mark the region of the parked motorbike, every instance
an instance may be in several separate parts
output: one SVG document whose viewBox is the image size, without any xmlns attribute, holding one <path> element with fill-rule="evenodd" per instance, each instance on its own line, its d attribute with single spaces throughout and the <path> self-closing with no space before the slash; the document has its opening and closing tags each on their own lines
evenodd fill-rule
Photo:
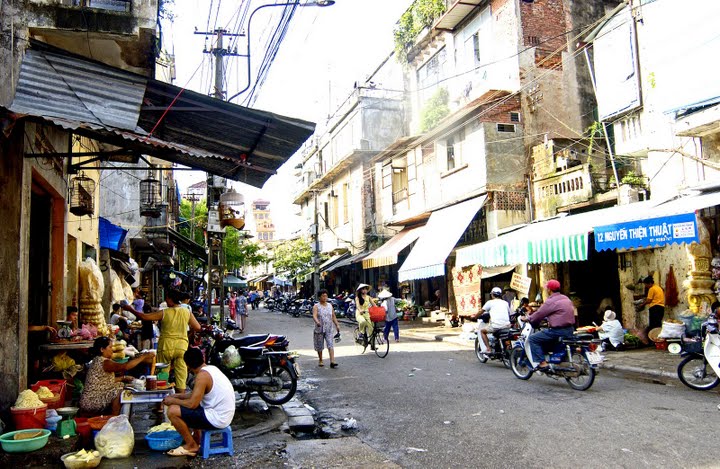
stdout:
<svg viewBox="0 0 720 469">
<path fill-rule="evenodd" d="M 218 367 L 230 380 L 235 391 L 246 394 L 245 403 L 249 400 L 251 393 L 256 392 L 267 404 L 280 405 L 291 400 L 297 389 L 297 382 L 300 370 L 295 362 L 295 357 L 287 351 L 289 342 L 285 336 L 265 334 L 233 338 L 228 337 L 217 327 L 205 328 L 200 332 L 200 346 L 204 353 L 208 364 Z M 226 365 L 222 355 L 233 345 L 239 355 L 239 364 L 231 368 Z"/>
<path fill-rule="evenodd" d="M 569 338 L 562 338 L 554 346 L 551 353 L 546 353 L 545 358 L 550 366 L 548 370 L 537 371 L 555 379 L 564 378 L 573 389 L 583 391 L 588 389 L 593 385 L 599 366 L 605 358 L 597 352 L 599 341 L 593 338 L 592 334 L 579 334 Z M 516 377 L 523 380 L 529 379 L 535 371 L 526 352 L 529 347 L 528 339 L 534 331 L 534 327 L 529 322 L 525 322 L 520 337 L 515 343 L 510 356 L 511 368 Z"/>
<path fill-rule="evenodd" d="M 485 346 L 480 336 L 476 337 L 475 342 L 475 353 L 480 363 L 485 363 L 489 360 L 501 360 L 504 366 L 509 369 L 511 368 L 510 356 L 513 349 L 513 341 L 517 340 L 520 335 L 520 329 L 506 328 L 488 335 L 488 340 L 490 347 L 489 351 L 484 350 Z"/>
<path fill-rule="evenodd" d="M 720 382 L 720 335 L 717 320 L 712 315 L 701 329 L 701 336 L 697 338 L 683 338 L 681 356 L 685 357 L 679 364 L 677 370 L 678 377 L 683 384 L 695 390 L 707 390 L 715 388 Z M 704 335 L 704 341 L 700 338 Z"/>
</svg>

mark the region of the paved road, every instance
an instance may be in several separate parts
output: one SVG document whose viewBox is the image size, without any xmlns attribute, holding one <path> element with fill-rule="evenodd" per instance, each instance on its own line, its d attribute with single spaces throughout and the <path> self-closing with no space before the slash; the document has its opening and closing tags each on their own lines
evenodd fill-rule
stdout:
<svg viewBox="0 0 720 469">
<path fill-rule="evenodd" d="M 311 347 L 312 321 L 308 318 L 294 318 L 273 313 L 251 312 L 249 332 L 282 332 L 290 337 L 292 348 L 300 351 L 304 385 L 303 399 L 321 412 L 330 412 L 338 417 L 354 417 L 359 423 L 358 439 L 402 467 L 692 467 L 720 467 L 713 446 L 720 416 L 716 406 L 720 401 L 716 392 L 699 392 L 686 389 L 679 383 L 667 385 L 629 380 L 601 373 L 592 388 L 585 392 L 574 391 L 564 382 L 537 375 L 526 382 L 517 379 L 497 362 L 481 365 L 470 351 L 442 342 L 402 340 L 400 344 L 392 344 L 389 356 L 382 360 L 369 351 L 363 355 L 349 340 L 350 330 L 345 328 L 343 341 L 338 345 L 339 369 L 319 368 Z"/>
</svg>

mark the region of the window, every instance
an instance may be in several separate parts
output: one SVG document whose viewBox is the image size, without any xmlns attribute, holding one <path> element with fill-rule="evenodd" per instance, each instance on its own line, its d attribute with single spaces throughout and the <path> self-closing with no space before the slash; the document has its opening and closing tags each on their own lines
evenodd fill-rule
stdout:
<svg viewBox="0 0 720 469">
<path fill-rule="evenodd" d="M 273 240 L 273 233 L 271 232 L 269 233 L 268 234 L 268 238 L 269 240 Z"/>
<path fill-rule="evenodd" d="M 497 132 L 514 133 L 515 131 L 515 125 L 513 124 L 497 124 Z"/>
<path fill-rule="evenodd" d="M 519 123 L 520 121 L 520 114 L 517 112 L 510 112 L 510 121 L 515 123 Z"/>
<path fill-rule="evenodd" d="M 345 183 L 342 187 L 343 211 L 343 222 L 348 224 L 349 220 L 349 204 L 350 190 L 349 183 Z"/>
<path fill-rule="evenodd" d="M 423 162 L 427 161 L 429 159 L 434 155 L 435 151 L 435 147 L 433 142 L 422 145 L 421 152 Z"/>
<path fill-rule="evenodd" d="M 474 62 L 476 65 L 481 63 L 480 56 L 480 46 L 479 31 L 472 35 L 473 53 Z"/>
<path fill-rule="evenodd" d="M 337 228 L 339 221 L 338 213 L 339 211 L 339 203 L 338 196 L 333 194 L 329 197 L 331 211 L 330 216 L 330 226 L 333 228 Z"/>
<path fill-rule="evenodd" d="M 398 158 L 392 161 L 391 165 L 392 171 L 392 193 L 393 205 L 408 198 L 408 181 L 407 160 L 404 158 Z"/>
<path fill-rule="evenodd" d="M 434 93 L 437 85 L 445 76 L 445 71 L 447 59 L 447 54 L 445 48 L 444 47 L 417 70 L 417 78 L 420 103 L 425 103 Z"/>
<path fill-rule="evenodd" d="M 450 171 L 462 165 L 462 143 L 464 139 L 464 131 L 460 130 L 446 139 L 446 162 L 447 160 L 446 170 Z"/>
<path fill-rule="evenodd" d="M 324 201 L 323 206 L 324 207 L 323 218 L 325 223 L 325 227 L 328 228 L 330 227 L 329 220 L 329 203 Z"/>
<path fill-rule="evenodd" d="M 447 171 L 454 169 L 456 165 L 455 158 L 455 140 L 452 136 L 448 138 L 446 145 L 447 167 Z"/>
</svg>

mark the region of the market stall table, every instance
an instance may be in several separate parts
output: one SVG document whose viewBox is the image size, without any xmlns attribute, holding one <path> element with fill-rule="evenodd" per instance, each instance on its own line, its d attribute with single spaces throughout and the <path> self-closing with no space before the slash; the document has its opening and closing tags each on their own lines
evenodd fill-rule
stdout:
<svg viewBox="0 0 720 469">
<path fill-rule="evenodd" d="M 161 403 L 165 397 L 174 394 L 174 388 L 140 391 L 130 388 L 125 388 L 121 394 L 121 413 L 129 417 L 131 413 L 132 404 L 149 403 Z"/>
<path fill-rule="evenodd" d="M 85 351 L 90 349 L 93 345 L 93 341 L 70 341 L 68 342 L 60 342 L 45 344 L 41 344 L 38 348 L 42 351 L 71 351 L 75 350 L 80 351 Z"/>
</svg>

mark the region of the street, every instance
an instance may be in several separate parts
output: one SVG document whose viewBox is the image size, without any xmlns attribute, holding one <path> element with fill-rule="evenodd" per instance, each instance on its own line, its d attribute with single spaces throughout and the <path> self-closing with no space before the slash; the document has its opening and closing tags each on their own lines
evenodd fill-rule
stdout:
<svg viewBox="0 0 720 469">
<path fill-rule="evenodd" d="M 498 362 L 480 365 L 471 350 L 444 343 L 402 339 L 400 344 L 392 343 L 389 356 L 382 360 L 369 351 L 361 356 L 356 345 L 348 342 L 350 326 L 343 326 L 343 341 L 337 346 L 339 369 L 318 368 L 311 340 L 311 320 L 260 311 L 251 313 L 249 330 L 253 333 L 263 331 L 282 332 L 290 337 L 291 347 L 302 354 L 300 361 L 303 372 L 300 398 L 317 410 L 319 416 L 332 416 L 340 420 L 351 417 L 358 421 L 357 438 L 388 460 L 402 467 L 717 467 L 717 456 L 707 449 L 707 437 L 716 431 L 717 393 L 691 391 L 677 382 L 666 385 L 624 379 L 602 371 L 592 388 L 585 392 L 574 391 L 564 382 L 536 375 L 526 382 L 518 380 Z M 310 467 L 314 461 L 291 461 L 292 466 Z"/>
</svg>

